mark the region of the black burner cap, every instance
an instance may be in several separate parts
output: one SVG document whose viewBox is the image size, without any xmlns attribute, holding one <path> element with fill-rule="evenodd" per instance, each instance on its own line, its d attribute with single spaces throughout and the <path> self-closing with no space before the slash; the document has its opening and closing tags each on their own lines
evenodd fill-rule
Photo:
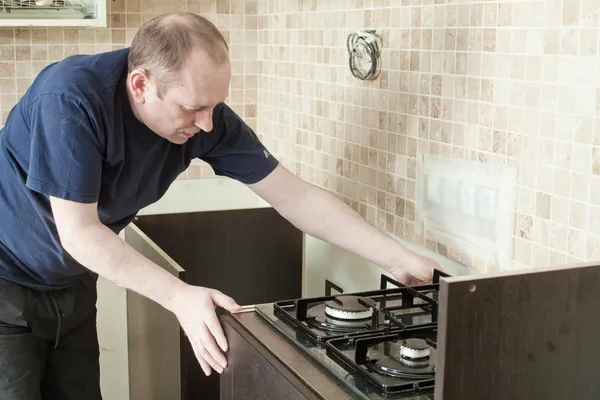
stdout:
<svg viewBox="0 0 600 400">
<path fill-rule="evenodd" d="M 333 299 L 326 302 L 326 306 L 332 309 L 349 312 L 362 312 L 368 310 L 368 308 L 359 302 L 359 298 L 363 302 L 371 306 L 375 306 L 375 302 L 372 300 L 367 298 L 363 298 L 356 296 L 338 296 Z"/>
<path fill-rule="evenodd" d="M 406 348 L 409 349 L 418 351 L 421 350 L 425 350 L 429 348 L 430 347 L 428 343 L 423 339 L 413 338 L 409 339 L 406 339 L 401 341 L 401 345 Z"/>
</svg>

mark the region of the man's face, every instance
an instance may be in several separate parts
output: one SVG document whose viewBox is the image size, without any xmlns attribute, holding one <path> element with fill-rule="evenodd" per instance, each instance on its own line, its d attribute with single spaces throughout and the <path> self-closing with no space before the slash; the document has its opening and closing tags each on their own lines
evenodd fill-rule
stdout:
<svg viewBox="0 0 600 400">
<path fill-rule="evenodd" d="M 161 98 L 157 90 L 156 79 L 142 75 L 136 77 L 134 72 L 130 77 L 134 94 L 134 110 L 138 119 L 158 135 L 176 144 L 182 144 L 201 130 L 205 132 L 212 132 L 212 113 L 215 106 L 220 103 L 225 101 L 228 93 L 231 73 L 229 62 L 218 66 L 200 49 L 192 52 L 188 61 L 180 71 L 174 74 Z"/>
</svg>

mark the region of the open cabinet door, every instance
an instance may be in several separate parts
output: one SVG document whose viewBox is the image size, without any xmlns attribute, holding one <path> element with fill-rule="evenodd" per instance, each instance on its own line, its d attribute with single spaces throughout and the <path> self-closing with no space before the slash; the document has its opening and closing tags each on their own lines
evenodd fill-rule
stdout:
<svg viewBox="0 0 600 400">
<path fill-rule="evenodd" d="M 185 398 L 185 389 L 182 385 L 181 377 L 185 375 L 185 364 L 181 356 L 180 344 L 182 339 L 182 331 L 176 317 L 157 303 L 132 291 L 127 290 L 127 314 L 130 400 L 147 400 L 180 399 Z M 130 224 L 124 231 L 125 241 L 144 256 L 181 280 L 185 280 L 185 271 L 134 224 Z"/>
</svg>

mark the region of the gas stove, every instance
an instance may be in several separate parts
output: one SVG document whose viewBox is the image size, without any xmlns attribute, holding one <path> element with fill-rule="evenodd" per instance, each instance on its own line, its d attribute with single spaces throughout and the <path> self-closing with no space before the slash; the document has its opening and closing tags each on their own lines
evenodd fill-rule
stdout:
<svg viewBox="0 0 600 400">
<path fill-rule="evenodd" d="M 321 297 L 289 300 L 255 306 L 256 312 L 313 359 L 323 366 L 353 391 L 358 398 L 379 400 L 400 399 L 433 399 L 436 364 L 436 351 L 439 281 L 440 277 L 448 275 L 436 269 L 432 284 L 410 287 L 381 274 L 380 289 L 346 294 L 340 287 L 329 281 L 325 281 L 325 296 Z"/>
</svg>

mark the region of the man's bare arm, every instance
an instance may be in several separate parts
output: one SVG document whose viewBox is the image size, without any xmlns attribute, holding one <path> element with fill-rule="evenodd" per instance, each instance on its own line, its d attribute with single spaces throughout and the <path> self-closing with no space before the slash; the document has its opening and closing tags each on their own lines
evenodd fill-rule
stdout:
<svg viewBox="0 0 600 400">
<path fill-rule="evenodd" d="M 230 311 L 234 311 L 240 308 L 233 299 L 214 289 L 189 285 L 176 278 L 140 254 L 98 220 L 96 204 L 82 204 L 51 197 L 51 205 L 61 243 L 65 250 L 82 265 L 119 286 L 132 290 L 156 302 L 175 314 L 188 337 L 198 360 L 206 375 L 210 375 L 211 367 L 221 374 L 227 363 L 222 351 L 227 351 L 227 342 L 215 312 L 215 307 L 220 306 Z"/>
<path fill-rule="evenodd" d="M 280 165 L 268 176 L 258 183 L 248 186 L 269 203 L 282 215 L 302 231 L 352 252 L 368 260 L 399 277 L 406 272 L 419 279 L 427 280 L 431 278 L 433 269 L 439 267 L 434 261 L 413 253 L 400 243 L 370 224 L 349 206 L 327 191 L 302 180 Z"/>
<path fill-rule="evenodd" d="M 119 286 L 135 291 L 169 309 L 174 296 L 185 284 L 143 256 L 99 221 L 97 214 L 97 205 L 77 203 L 56 198 L 51 198 L 51 205 L 61 242 L 66 251 L 82 265 Z"/>
</svg>

